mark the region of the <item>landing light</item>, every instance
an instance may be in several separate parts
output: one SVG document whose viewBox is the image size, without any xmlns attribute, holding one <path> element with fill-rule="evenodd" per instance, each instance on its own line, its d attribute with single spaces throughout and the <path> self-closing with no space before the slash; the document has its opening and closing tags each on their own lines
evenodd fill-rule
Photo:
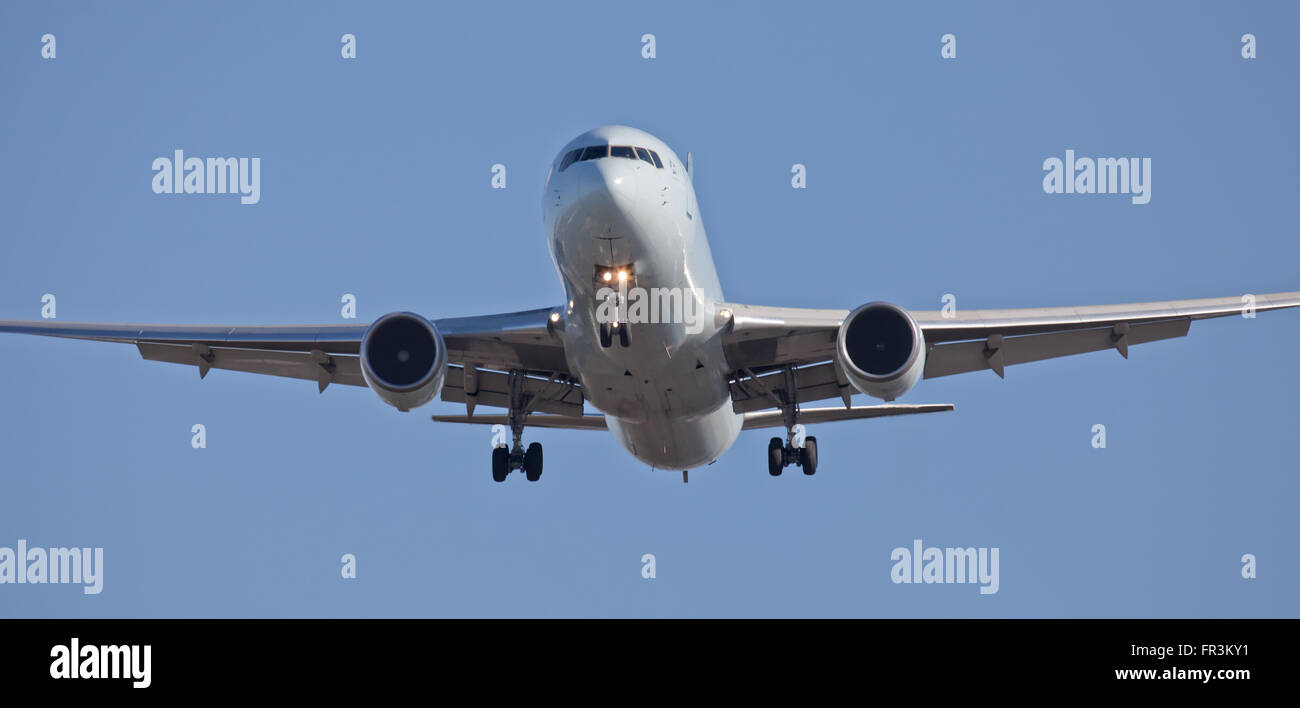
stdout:
<svg viewBox="0 0 1300 708">
<path fill-rule="evenodd" d="M 603 280 L 607 282 L 608 282 L 612 280 L 612 273 L 609 271 L 605 271 L 603 274 Z"/>
<path fill-rule="evenodd" d="M 560 317 L 559 312 L 553 312 L 550 316 L 550 321 L 554 323 L 559 321 Z"/>
<path fill-rule="evenodd" d="M 618 276 L 619 281 L 621 282 L 626 281 L 627 277 L 627 275 L 626 271 L 619 271 Z"/>
</svg>

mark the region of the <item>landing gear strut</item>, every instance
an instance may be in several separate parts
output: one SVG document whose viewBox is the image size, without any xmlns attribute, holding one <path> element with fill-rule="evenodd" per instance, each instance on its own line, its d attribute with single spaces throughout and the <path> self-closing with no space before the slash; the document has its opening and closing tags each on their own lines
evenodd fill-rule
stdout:
<svg viewBox="0 0 1300 708">
<path fill-rule="evenodd" d="M 631 265 L 618 267 L 618 291 L 611 290 L 603 304 L 598 304 L 597 313 L 607 308 L 614 313 L 612 321 L 599 322 L 598 327 L 599 344 L 603 348 L 611 348 L 616 337 L 621 348 L 629 348 L 629 328 L 627 320 L 627 279 L 632 271 Z M 596 285 L 613 283 L 615 268 L 603 268 L 597 265 L 596 274 Z"/>
<path fill-rule="evenodd" d="M 492 475 L 495 482 L 504 482 L 510 472 L 522 469 L 528 481 L 535 482 L 539 480 L 543 469 L 543 449 L 541 443 L 535 442 L 528 445 L 526 451 L 522 443 L 522 436 L 527 416 L 530 410 L 526 400 L 529 396 L 523 392 L 523 375 L 513 370 L 510 374 L 510 406 L 508 414 L 508 420 L 512 432 L 513 444 L 508 448 L 504 446 L 494 448 L 492 452 Z"/>
</svg>

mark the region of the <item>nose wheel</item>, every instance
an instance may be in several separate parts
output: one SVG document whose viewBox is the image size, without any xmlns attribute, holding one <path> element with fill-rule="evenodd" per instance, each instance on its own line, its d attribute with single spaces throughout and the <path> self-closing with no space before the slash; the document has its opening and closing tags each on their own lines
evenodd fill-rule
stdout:
<svg viewBox="0 0 1300 708">
<path fill-rule="evenodd" d="M 620 346 L 624 348 L 629 347 L 629 326 L 625 323 L 601 323 L 599 326 L 599 337 L 602 348 L 610 348 L 613 344 L 614 339 L 617 338 Z"/>
<path fill-rule="evenodd" d="M 627 319 L 627 291 L 628 281 L 635 282 L 635 275 L 631 265 L 608 267 L 596 266 L 595 285 L 609 291 L 603 303 L 598 303 L 597 312 L 599 341 L 602 348 L 610 348 L 616 338 L 621 347 L 625 348 L 629 347 L 629 329 Z M 618 290 L 612 288 L 617 270 Z M 606 310 L 615 314 L 611 316 L 600 316 Z"/>
</svg>

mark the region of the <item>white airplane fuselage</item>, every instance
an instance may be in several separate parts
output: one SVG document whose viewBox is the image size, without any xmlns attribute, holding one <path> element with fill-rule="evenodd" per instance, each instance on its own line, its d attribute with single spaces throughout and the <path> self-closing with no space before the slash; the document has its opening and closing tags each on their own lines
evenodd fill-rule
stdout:
<svg viewBox="0 0 1300 708">
<path fill-rule="evenodd" d="M 588 402 L 605 415 L 610 431 L 633 456 L 655 467 L 685 470 L 713 462 L 737 440 L 743 417 L 733 411 L 728 384 L 729 369 L 723 351 L 717 310 L 724 300 L 687 166 L 666 144 L 646 132 L 622 126 L 606 126 L 583 134 L 566 145 L 552 164 L 543 199 L 548 246 L 566 292 L 566 304 L 561 331 L 570 370 L 579 379 Z M 662 167 L 645 159 L 613 156 L 562 163 L 574 149 L 603 145 L 653 150 Z M 628 294 L 602 307 L 601 290 L 620 291 Z M 601 325 L 613 338 L 602 343 Z M 652 298 L 666 307 L 650 309 Z M 617 329 L 626 328 L 626 347 Z M 641 311 L 629 306 L 641 299 Z M 693 303 L 674 306 L 688 297 Z"/>
</svg>

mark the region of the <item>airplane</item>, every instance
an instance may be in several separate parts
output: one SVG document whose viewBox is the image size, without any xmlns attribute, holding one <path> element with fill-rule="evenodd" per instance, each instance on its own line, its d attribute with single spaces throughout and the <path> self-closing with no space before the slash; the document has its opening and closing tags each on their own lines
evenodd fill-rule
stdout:
<svg viewBox="0 0 1300 708">
<path fill-rule="evenodd" d="M 1126 358 L 1132 345 L 1185 336 L 1194 320 L 1300 306 L 1300 292 L 1098 306 L 920 312 L 877 300 L 849 310 L 761 306 L 728 302 L 722 293 L 693 186 L 693 166 L 652 134 L 627 126 L 603 126 L 574 137 L 554 158 L 545 183 L 543 206 L 548 247 L 566 296 L 560 305 L 516 312 L 432 320 L 413 312 L 392 312 L 366 324 L 243 326 L 65 323 L 54 321 L 0 321 L 0 331 L 134 344 L 144 359 L 196 366 L 201 378 L 215 368 L 317 381 L 320 393 L 331 383 L 371 388 L 382 401 L 405 413 L 439 398 L 465 405 L 465 415 L 433 415 L 434 421 L 505 426 L 513 444 L 493 447 L 491 469 L 497 483 L 518 469 L 533 483 L 543 474 L 542 444 L 522 445 L 524 427 L 609 431 L 633 457 L 653 467 L 684 472 L 712 463 L 732 446 L 743 429 L 785 428 L 785 436 L 769 438 L 768 474 L 778 477 L 790 465 L 812 476 L 818 465 L 817 438 L 803 435 L 802 424 L 950 411 L 952 404 L 893 404 L 921 380 L 984 370 L 1005 378 L 1005 367 L 1052 358 L 1113 349 Z M 853 405 L 854 393 L 882 400 L 882 405 Z M 503 414 L 475 414 L 477 405 L 504 409 Z M 842 405 L 809 408 L 806 404 L 835 399 Z M 587 402 L 600 414 L 584 413 Z"/>
</svg>

